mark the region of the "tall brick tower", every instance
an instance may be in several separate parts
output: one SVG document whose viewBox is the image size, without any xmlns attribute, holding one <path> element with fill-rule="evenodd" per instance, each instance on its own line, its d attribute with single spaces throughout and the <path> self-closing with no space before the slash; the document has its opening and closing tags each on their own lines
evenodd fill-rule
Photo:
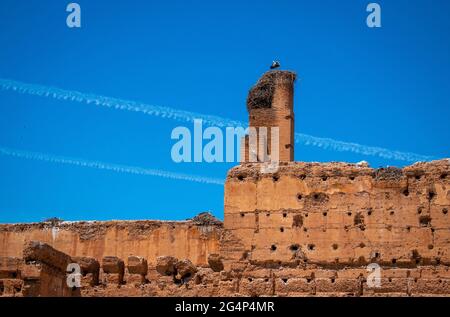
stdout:
<svg viewBox="0 0 450 317">
<path fill-rule="evenodd" d="M 247 100 L 247 107 L 249 114 L 249 126 L 257 129 L 258 135 L 261 127 L 267 127 L 267 152 L 270 156 L 271 148 L 271 127 L 279 127 L 279 161 L 294 161 L 294 115 L 293 106 L 294 84 L 296 77 L 295 72 L 275 70 L 266 72 L 250 90 Z M 241 153 L 242 161 L 249 162 L 249 137 L 247 136 L 243 145 L 243 150 Z M 257 161 L 264 161 L 259 155 Z"/>
</svg>

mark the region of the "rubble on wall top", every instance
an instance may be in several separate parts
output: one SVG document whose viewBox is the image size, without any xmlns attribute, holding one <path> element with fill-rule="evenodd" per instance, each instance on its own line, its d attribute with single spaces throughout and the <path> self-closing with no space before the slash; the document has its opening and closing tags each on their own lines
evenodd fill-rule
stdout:
<svg viewBox="0 0 450 317">
<path fill-rule="evenodd" d="M 59 224 L 65 221 L 63 221 L 63 220 L 57 217 L 53 217 L 51 218 L 46 219 L 42 222 L 47 223 L 49 223 L 54 226 Z"/>
<path fill-rule="evenodd" d="M 307 176 L 320 177 L 325 176 L 330 177 L 349 176 L 347 177 L 360 176 L 371 176 L 378 180 L 398 180 L 405 176 L 419 174 L 429 174 L 450 173 L 450 160 L 445 159 L 434 161 L 417 163 L 403 168 L 391 167 L 384 167 L 376 169 L 372 168 L 367 164 L 338 162 L 321 163 L 315 162 L 280 162 L 279 168 L 276 173 L 261 173 L 261 167 L 262 163 L 244 163 L 229 170 L 227 175 L 227 179 L 237 179 L 241 181 L 245 179 L 251 179 L 255 180 L 266 177 L 272 177 L 275 175 L 290 175 L 298 177 Z"/>
<path fill-rule="evenodd" d="M 205 225 L 222 226 L 223 223 L 218 219 L 208 212 L 203 212 L 199 214 L 191 219 L 187 219 L 193 221 L 195 224 L 200 225 Z"/>
<path fill-rule="evenodd" d="M 184 221 L 171 221 L 149 220 L 132 220 L 126 221 L 122 220 L 104 221 L 77 221 L 73 222 L 65 221 L 49 221 L 34 223 L 0 224 L 0 232 L 24 232 L 34 230 L 50 230 L 54 228 L 71 231 L 79 234 L 81 240 L 94 240 L 102 237 L 109 228 L 123 229 L 127 229 L 130 236 L 137 239 L 144 237 L 152 231 L 164 226 L 188 226 L 192 224 L 199 225 L 222 226 L 222 222 L 209 213 L 202 213 L 191 219 Z"/>
</svg>

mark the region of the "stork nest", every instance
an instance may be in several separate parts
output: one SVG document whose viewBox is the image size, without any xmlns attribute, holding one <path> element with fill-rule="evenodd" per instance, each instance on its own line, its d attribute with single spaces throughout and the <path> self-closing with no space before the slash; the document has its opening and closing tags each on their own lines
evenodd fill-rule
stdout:
<svg viewBox="0 0 450 317">
<path fill-rule="evenodd" d="M 266 108 L 271 108 L 276 84 L 287 84 L 292 85 L 296 78 L 296 73 L 289 71 L 274 70 L 266 72 L 250 90 L 247 99 L 247 108 L 249 112 L 251 109 Z"/>
</svg>

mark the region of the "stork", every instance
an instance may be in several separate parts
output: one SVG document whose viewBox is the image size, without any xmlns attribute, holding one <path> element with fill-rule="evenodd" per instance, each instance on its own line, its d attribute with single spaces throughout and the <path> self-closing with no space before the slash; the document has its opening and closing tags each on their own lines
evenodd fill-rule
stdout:
<svg viewBox="0 0 450 317">
<path fill-rule="evenodd" d="M 280 67 L 280 62 L 278 61 L 273 61 L 271 67 L 270 65 L 270 69 L 275 69 Z"/>
</svg>

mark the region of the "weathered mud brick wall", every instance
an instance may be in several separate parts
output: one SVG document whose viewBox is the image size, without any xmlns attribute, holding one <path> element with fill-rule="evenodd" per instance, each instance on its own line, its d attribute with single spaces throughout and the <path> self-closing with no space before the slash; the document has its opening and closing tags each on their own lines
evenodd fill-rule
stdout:
<svg viewBox="0 0 450 317">
<path fill-rule="evenodd" d="M 28 296 L 32 297 L 43 296 L 80 296 L 80 289 L 73 289 L 68 287 L 66 282 L 67 276 L 66 271 L 67 265 L 73 261 L 69 256 L 59 251 L 52 248 L 48 245 L 37 241 L 31 241 L 25 245 L 22 258 L 6 257 L 0 257 L 0 296 Z"/>
<path fill-rule="evenodd" d="M 249 126 L 256 128 L 258 135 L 261 133 L 260 128 L 267 128 L 267 147 L 266 152 L 271 155 L 272 143 L 272 137 L 271 127 L 279 127 L 279 160 L 284 161 L 293 161 L 294 157 L 294 113 L 293 109 L 294 83 L 297 75 L 293 72 L 276 70 L 267 72 L 262 76 L 254 87 L 250 90 L 247 101 L 247 107 L 249 114 Z M 244 142 L 244 148 L 241 154 L 243 161 L 250 161 L 249 152 L 249 137 L 247 136 Z M 258 161 L 262 160 L 260 153 L 259 145 L 255 144 L 252 148 L 258 155 Z"/>
<path fill-rule="evenodd" d="M 247 163 L 230 170 L 225 187 L 225 199 L 224 236 L 220 253 L 225 257 L 225 269 L 244 270 L 253 264 L 264 275 L 264 279 L 251 279 L 244 283 L 265 283 L 270 290 L 270 283 L 275 282 L 274 294 L 299 294 L 337 291 L 358 294 L 374 292 L 407 293 L 433 293 L 450 294 L 449 270 L 450 256 L 450 160 L 442 160 L 426 163 L 417 163 L 404 169 L 390 168 L 375 170 L 364 164 L 331 163 L 327 164 L 291 162 L 282 163 L 278 172 L 274 174 L 261 174 L 259 165 Z M 383 287 L 371 291 L 363 281 L 369 276 L 366 268 L 369 263 L 378 263 L 382 269 Z M 249 289 L 257 289 L 256 285 L 249 285 Z"/>
<path fill-rule="evenodd" d="M 0 257 L 0 296 L 21 296 L 22 286 L 23 288 L 23 282 L 20 275 L 21 270 L 22 260 L 18 258 Z"/>
<path fill-rule="evenodd" d="M 23 296 L 42 296 L 46 297 L 51 296 L 65 297 L 80 296 L 80 289 L 74 288 L 70 288 L 67 283 L 67 276 L 66 271 L 68 266 L 72 261 L 71 257 L 59 251 L 52 248 L 48 245 L 37 241 L 31 241 L 26 246 L 23 252 L 24 263 L 21 268 L 21 277 L 23 280 L 23 288 L 22 292 Z"/>
<path fill-rule="evenodd" d="M 206 265 L 208 254 L 218 252 L 220 235 L 222 227 L 222 223 L 211 218 L 206 213 L 187 221 L 117 221 L 95 222 L 48 222 L 29 224 L 0 225 L 0 256 L 22 258 L 24 244 L 29 241 L 35 240 L 47 243 L 56 249 L 73 257 L 92 257 L 100 260 L 106 256 L 116 256 L 127 261 L 128 256 L 136 255 L 145 257 L 153 266 L 158 255 L 171 255 L 181 258 L 189 258 L 197 265 Z"/>
</svg>

